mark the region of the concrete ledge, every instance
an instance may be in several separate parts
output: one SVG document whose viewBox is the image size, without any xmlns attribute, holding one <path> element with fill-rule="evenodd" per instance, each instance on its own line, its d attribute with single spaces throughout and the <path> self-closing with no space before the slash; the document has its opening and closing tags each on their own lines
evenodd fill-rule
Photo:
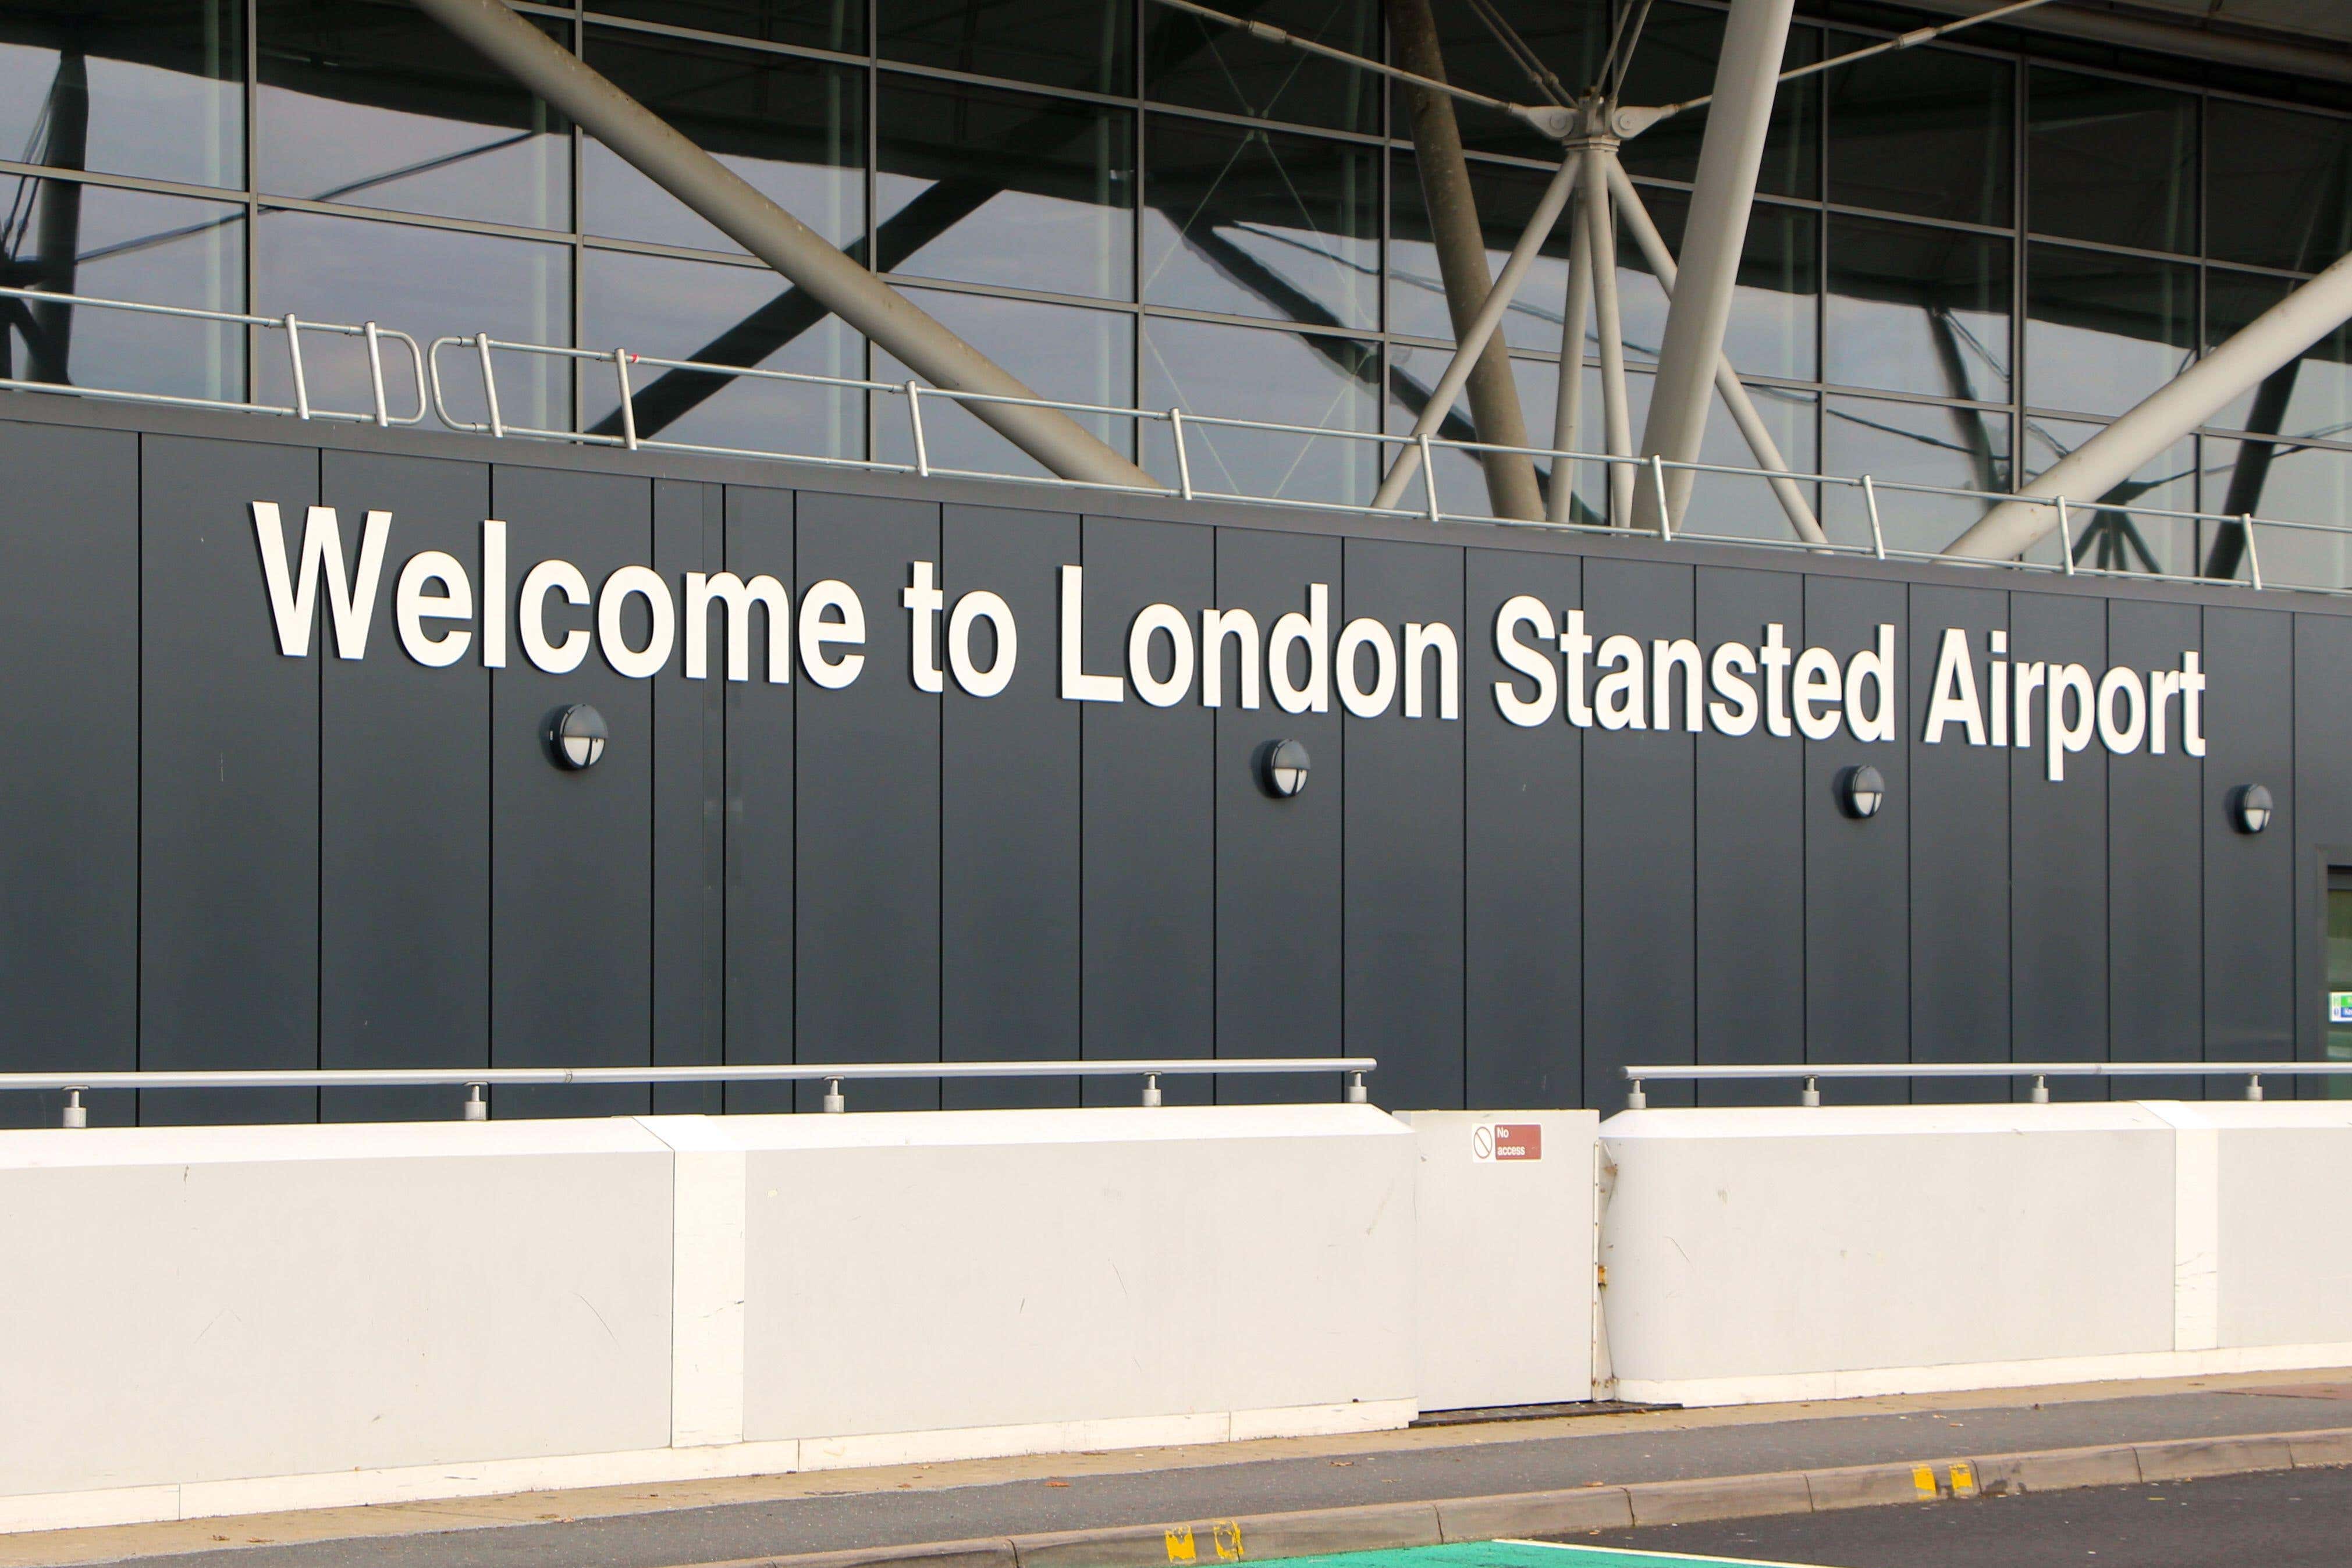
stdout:
<svg viewBox="0 0 2352 1568">
<path fill-rule="evenodd" d="M 2290 1438 L 2284 1437 L 2258 1437 L 2200 1440 L 2186 1440 L 2135 1445 L 2142 1480 L 2152 1482 L 2293 1468 L 2294 1460 Z"/>
<path fill-rule="evenodd" d="M 1635 1484 L 1626 1487 L 1636 1527 L 1812 1511 L 1811 1492 L 1803 1471 Z"/>
<path fill-rule="evenodd" d="M 2288 1438 L 2294 1467 L 2300 1469 L 2352 1465 L 2352 1429 L 2296 1435 Z"/>
<path fill-rule="evenodd" d="M 2100 1486 L 2137 1484 L 2143 1479 L 2137 1451 L 2130 1444 L 2096 1448 L 2010 1454 L 1979 1458 L 1972 1461 L 1983 1496 L 2001 1496 Z"/>
<path fill-rule="evenodd" d="M 1952 1491 L 1949 1480 L 1939 1482 L 1937 1467 L 1926 1465 L 1886 1464 L 1805 1472 L 1813 1512 L 1935 1500 Z"/>
<path fill-rule="evenodd" d="M 1558 1490 L 1442 1500 L 1435 1504 L 1444 1542 L 1462 1542 L 1632 1528 L 1634 1522 L 1632 1502 L 1624 1487 L 1595 1486 Z"/>
<path fill-rule="evenodd" d="M 1012 1537 L 1008 1544 L 1020 1568 L 1168 1568 L 1171 1564 L 1305 1556 L 1436 1545 L 1443 1542 L 1436 1504 L 1411 1502 L 1230 1518 L 1149 1526 L 1073 1531 Z M 900 1561 L 887 1552 L 864 1556 L 848 1553 L 837 1568 L 862 1562 Z M 791 1568 L 803 1568 L 803 1559 L 789 1559 Z M 836 1568 L 811 1559 L 811 1568 Z M 973 1568 L 988 1568 L 975 1559 Z"/>
<path fill-rule="evenodd" d="M 739 1564 L 717 1565 L 717 1568 L 764 1568 L 771 1563 L 782 1568 L 860 1568 L 877 1563 L 908 1564 L 910 1568 L 1018 1568 L 1013 1542 L 1005 1537 L 905 1546 L 855 1549 L 781 1558 L 762 1559 Z"/>
</svg>

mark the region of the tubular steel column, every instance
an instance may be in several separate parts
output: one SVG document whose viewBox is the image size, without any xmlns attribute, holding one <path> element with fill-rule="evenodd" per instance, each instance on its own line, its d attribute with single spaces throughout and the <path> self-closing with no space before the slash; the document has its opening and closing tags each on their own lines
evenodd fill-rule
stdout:
<svg viewBox="0 0 2352 1568">
<path fill-rule="evenodd" d="M 1624 367 L 1621 309 L 1617 282 L 1617 251 L 1612 205 L 1607 196 L 1606 164 L 1615 152 L 1613 145 L 1588 144 L 1581 151 L 1588 199 L 1583 205 L 1591 253 L 1604 421 L 1604 450 L 1609 456 L 1630 459 L 1633 453 L 1630 423 L 1630 402 Z M 1630 463 L 1615 462 L 1606 465 L 1607 522 L 1613 527 L 1628 527 L 1633 517 L 1635 475 Z"/>
<path fill-rule="evenodd" d="M 1569 216 L 1571 241 L 1570 272 L 1566 287 L 1552 446 L 1561 455 L 1555 457 L 1548 502 L 1549 520 L 1564 524 L 1573 521 L 1576 463 L 1565 454 L 1574 451 L 1580 435 L 1584 328 L 1591 312 L 1591 232 L 1581 206 L 1594 196 L 1590 186 L 1575 194 Z"/>
<path fill-rule="evenodd" d="M 2058 526 L 2056 510 L 2043 502 L 2062 496 L 2090 500 L 2105 496 L 2179 439 L 2191 433 L 2239 395 L 2252 390 L 2352 317 L 2352 255 L 2306 282 L 2220 347 L 2093 437 L 2024 488 L 2019 500 L 2000 503 L 1946 549 L 1944 557 L 1997 560 L 2014 559 Z"/>
<path fill-rule="evenodd" d="M 1410 115 L 1416 162 L 1451 321 L 1457 342 L 1464 340 L 1492 288 L 1485 244 L 1452 99 L 1443 94 L 1408 83 L 1401 87 Z M 1528 435 L 1504 339 L 1490 338 L 1469 371 L 1466 384 L 1474 428 L 1480 442 L 1525 448 Z M 1530 521 L 1544 515 L 1532 459 L 1521 453 L 1482 453 L 1481 457 L 1494 515 Z M 1444 80 L 1444 61 L 1429 0 L 1391 0 L 1388 8 L 1399 64 L 1416 74 Z M 1441 419 L 1451 402 L 1438 408 Z"/>
<path fill-rule="evenodd" d="M 519 16 L 498 0 L 414 0 L 417 6 L 485 55 L 515 79 L 561 110 L 621 157 L 935 386 L 947 390 L 1034 400 L 1038 394 L 978 351 Z M 977 402 L 966 408 L 1059 477 L 1090 484 L 1159 488 L 1150 476 L 1057 410 Z"/>
<path fill-rule="evenodd" d="M 1682 253 L 1681 286 L 1667 317 L 1643 451 L 1675 463 L 1698 459 L 1717 364 L 1721 356 L 1794 0 L 1733 0 L 1727 22 Z M 1665 480 L 1669 505 L 1678 519 L 1685 506 L 1694 476 L 1687 469 L 1671 472 Z M 1664 524 L 1646 486 L 1637 501 L 1637 525 L 1655 531 Z"/>
</svg>

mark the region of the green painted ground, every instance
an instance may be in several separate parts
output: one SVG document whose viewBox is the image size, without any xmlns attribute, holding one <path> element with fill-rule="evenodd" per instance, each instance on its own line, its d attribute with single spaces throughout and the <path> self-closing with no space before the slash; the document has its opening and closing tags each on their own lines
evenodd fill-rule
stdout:
<svg viewBox="0 0 2352 1568">
<path fill-rule="evenodd" d="M 1285 1559 L 1281 1568 L 1664 1568 L 1673 1563 L 1687 1568 L 1803 1568 L 1800 1565 L 1758 1563 L 1755 1560 L 1701 1557 L 1584 1546 L 1494 1542 Z"/>
</svg>

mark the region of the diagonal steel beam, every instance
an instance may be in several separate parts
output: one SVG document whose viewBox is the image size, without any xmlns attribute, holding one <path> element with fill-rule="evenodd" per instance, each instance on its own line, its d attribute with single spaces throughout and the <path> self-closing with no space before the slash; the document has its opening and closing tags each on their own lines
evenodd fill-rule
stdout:
<svg viewBox="0 0 2352 1568">
<path fill-rule="evenodd" d="M 2347 256 L 2295 290 L 2204 358 L 2109 425 L 2021 490 L 2020 498 L 1997 505 L 1941 552 L 1946 558 L 2003 560 L 2014 559 L 2058 526 L 2054 498 L 2102 497 L 2180 438 L 2192 433 L 2238 396 L 2256 387 L 2352 318 L 2352 256 Z"/>
<path fill-rule="evenodd" d="M 499 0 L 414 0 L 422 9 L 703 217 L 928 381 L 941 389 L 1034 401 L 1039 395 L 763 194 Z M 1014 402 L 972 402 L 965 406 L 1059 477 L 1087 483 L 1158 489 L 1151 476 L 1060 411 Z"/>
<path fill-rule="evenodd" d="M 1726 26 L 1681 257 L 1681 282 L 1668 315 L 1643 441 L 1643 454 L 1683 464 L 1697 460 L 1724 342 L 1795 0 L 1733 0 Z M 1667 524 L 1651 486 L 1637 490 L 1635 525 L 1657 532 Z M 1695 475 L 1678 468 L 1665 476 L 1666 503 L 1677 521 L 1687 502 Z"/>
</svg>

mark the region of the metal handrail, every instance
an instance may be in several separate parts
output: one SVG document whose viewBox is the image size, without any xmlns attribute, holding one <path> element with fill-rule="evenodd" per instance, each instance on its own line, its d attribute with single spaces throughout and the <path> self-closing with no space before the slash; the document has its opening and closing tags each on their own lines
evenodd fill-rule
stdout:
<svg viewBox="0 0 2352 1568">
<path fill-rule="evenodd" d="M 285 331 L 297 393 L 293 405 L 0 378 L 0 388 L 383 425 L 416 425 L 431 412 L 449 429 L 466 433 L 592 445 L 1073 488 L 1626 538 L 1633 530 L 1612 524 L 1521 519 L 1443 507 L 1426 455 L 1440 448 L 1473 456 L 1500 453 L 1559 463 L 1632 466 L 1660 485 L 1667 470 L 1768 482 L 1793 482 L 1859 491 L 1869 537 L 1852 542 L 1717 533 L 1684 526 L 1648 538 L 1870 559 L 1954 563 L 1939 550 L 1889 545 L 1878 499 L 1885 493 L 1994 505 L 2024 501 L 2064 513 L 2069 507 L 2242 528 L 2252 588 L 2348 596 L 2352 583 L 2289 583 L 2263 570 L 2257 529 L 2352 537 L 2352 526 L 2104 501 L 2092 502 L 1879 478 L 1510 444 L 1401 433 L 1349 430 L 1183 412 L 973 392 L 644 354 L 624 349 L 594 350 L 495 339 L 484 333 L 439 337 L 425 349 L 406 333 L 368 323 L 352 326 L 10 287 L 0 296 Z M 629 371 L 634 365 L 905 399 L 917 455 L 913 463 L 661 438 L 640 431 Z M 1041 474 L 942 465 L 933 462 L 921 405 L 933 398 L 965 404 L 1003 404 L 1167 426 L 1175 444 L 1176 484 L 1105 485 Z M 1210 427 L 1368 445 L 1381 457 L 1414 446 L 1425 455 L 1423 505 L 1378 507 L 1365 503 L 1202 488 L 1188 434 Z M 494 358 L 505 353 L 614 367 L 621 434 L 520 424 L 503 417 Z M 305 330 L 359 337 L 367 342 L 373 410 L 358 412 L 319 408 L 309 401 L 300 349 Z M 1963 563 L 2029 572 L 2198 584 L 2217 580 L 2203 575 L 2078 565 L 2068 539 L 2058 562 L 2003 559 Z M 451 347 L 468 350 L 479 373 L 487 419 L 462 419 L 450 409 L 440 354 Z M 416 412 L 392 415 L 387 410 L 379 343 L 388 337 L 405 346 L 416 375 Z"/>
<path fill-rule="evenodd" d="M 117 401 L 292 416 L 306 421 L 414 426 L 422 423 L 427 412 L 425 358 L 416 340 L 407 333 L 370 321 L 356 325 L 301 319 L 292 312 L 278 318 L 103 298 L 31 287 L 0 287 L 0 298 L 83 307 L 284 332 L 296 401 L 289 406 L 245 399 L 226 399 L 0 377 L 0 388 Z M 320 407 L 310 399 L 300 335 L 305 331 L 361 339 L 365 347 L 372 407 L 362 412 Z M 415 371 L 415 411 L 405 414 L 390 413 L 381 349 L 385 339 L 405 346 Z"/>
<path fill-rule="evenodd" d="M 1339 1072 L 1347 1076 L 1345 1097 L 1349 1103 L 1369 1103 L 1364 1077 L 1379 1066 L 1374 1057 L 1312 1057 L 800 1064 L 382 1069 L 46 1071 L 0 1073 L 0 1091 L 64 1092 L 68 1097 L 61 1125 L 70 1128 L 88 1126 L 82 1094 L 105 1090 L 327 1088 L 366 1087 L 462 1087 L 467 1092 L 462 1113 L 467 1121 L 487 1120 L 487 1091 L 494 1085 L 666 1084 L 824 1082 L 823 1110 L 832 1114 L 846 1111 L 843 1084 L 852 1081 L 970 1080 L 1060 1077 L 1143 1077 L 1142 1105 L 1161 1106 L 1160 1077 Z"/>
<path fill-rule="evenodd" d="M 1634 1064 L 1620 1069 L 1628 1084 L 1627 1109 L 1646 1109 L 1645 1081 L 1677 1082 L 1776 1081 L 1802 1080 L 1800 1105 L 1820 1105 L 1819 1080 L 2032 1078 L 2032 1103 L 2049 1103 L 2047 1082 L 2050 1078 L 2247 1077 L 2246 1101 L 2262 1102 L 2263 1077 L 2352 1077 L 2352 1061 L 2285 1061 L 2249 1062 L 2149 1061 L 1756 1064 Z"/>
</svg>

